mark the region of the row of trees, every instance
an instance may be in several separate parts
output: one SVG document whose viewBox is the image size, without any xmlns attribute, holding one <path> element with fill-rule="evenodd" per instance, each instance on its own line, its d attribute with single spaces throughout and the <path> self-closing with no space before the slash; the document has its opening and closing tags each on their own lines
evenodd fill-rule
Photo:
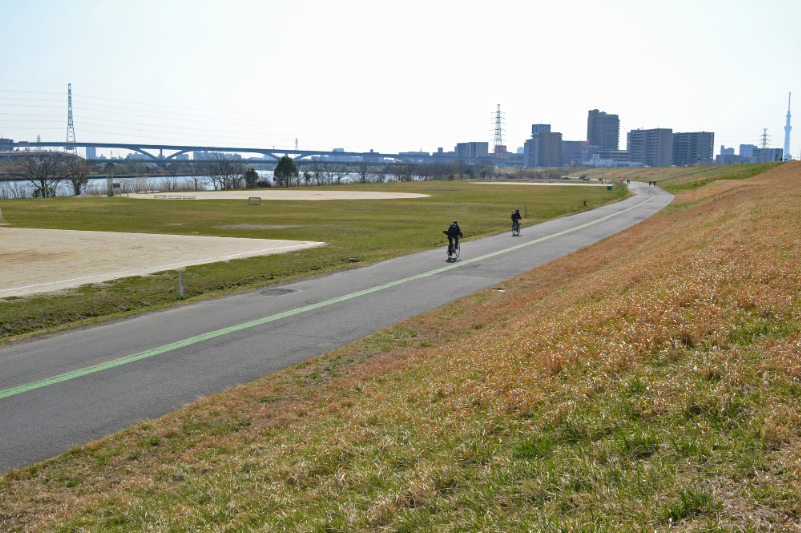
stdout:
<svg viewBox="0 0 801 533">
<path fill-rule="evenodd" d="M 277 186 L 306 186 L 339 184 L 345 181 L 355 180 L 361 183 L 395 181 L 402 182 L 440 179 L 461 175 L 471 178 L 485 178 L 493 175 L 493 166 L 484 164 L 468 165 L 461 162 L 445 163 L 423 163 L 402 162 L 382 163 L 360 162 L 339 162 L 318 158 L 307 161 L 300 161 L 298 166 L 291 158 L 284 157 L 279 162 L 274 173 Z"/>
<path fill-rule="evenodd" d="M 274 170 L 275 185 L 285 187 L 339 184 L 344 181 L 373 182 L 395 181 L 402 182 L 449 178 L 459 175 L 475 178 L 485 178 L 493 175 L 493 167 L 489 165 L 468 165 L 461 162 L 423 164 L 407 162 L 378 163 L 374 162 L 340 162 L 317 158 L 297 163 L 285 155 L 277 164 Z M 27 158 L 4 167 L 5 177 L 0 168 L 0 179 L 23 179 L 33 184 L 33 197 L 54 197 L 60 184 L 68 180 L 75 195 L 80 195 L 90 176 L 112 171 L 117 173 L 136 170 L 137 162 L 127 162 L 122 165 L 109 162 L 101 166 L 72 155 L 53 152 L 36 152 Z M 176 184 L 177 175 L 187 177 L 196 190 L 203 190 L 209 182 L 215 190 L 228 190 L 272 185 L 268 180 L 262 180 L 254 168 L 248 166 L 246 161 L 230 154 L 212 153 L 202 160 L 189 162 L 171 162 L 163 165 L 159 172 L 144 173 L 152 178 L 163 176 L 166 190 L 172 190 L 171 184 Z"/>
<path fill-rule="evenodd" d="M 200 189 L 198 181 L 206 179 L 210 181 L 215 190 L 232 190 L 244 188 L 255 188 L 259 186 L 270 186 L 269 182 L 260 179 L 259 175 L 253 167 L 248 167 L 246 161 L 238 157 L 223 153 L 211 153 L 199 161 L 191 163 L 170 163 L 168 167 L 172 175 L 179 174 L 189 175 L 195 182 L 195 188 Z"/>
<path fill-rule="evenodd" d="M 97 171 L 95 166 L 84 159 L 66 154 L 54 152 L 37 152 L 30 157 L 13 163 L 4 167 L 0 178 L 5 179 L 24 179 L 31 183 L 34 197 L 54 197 L 61 182 L 69 182 L 75 195 L 79 195 L 87 183 L 89 176 Z"/>
<path fill-rule="evenodd" d="M 51 197 L 55 196 L 60 184 L 66 181 L 71 185 L 72 192 L 79 196 L 88 182 L 90 176 L 112 171 L 124 172 L 132 170 L 126 165 L 117 165 L 111 161 L 102 166 L 93 164 L 85 159 L 68 154 L 53 152 L 32 152 L 29 157 L 3 166 L 0 170 L 0 180 L 26 180 L 32 185 L 32 196 L 37 197 Z M 175 180 L 171 178 L 179 174 L 187 175 L 194 184 L 195 191 L 205 189 L 207 180 L 217 190 L 239 189 L 244 187 L 255 188 L 259 183 L 259 177 L 254 168 L 248 168 L 243 160 L 223 154 L 211 154 L 208 158 L 195 163 L 186 163 L 165 165 L 169 171 L 165 174 L 149 174 L 154 177 L 162 176 L 168 191 Z M 261 181 L 262 186 L 268 184 Z"/>
</svg>

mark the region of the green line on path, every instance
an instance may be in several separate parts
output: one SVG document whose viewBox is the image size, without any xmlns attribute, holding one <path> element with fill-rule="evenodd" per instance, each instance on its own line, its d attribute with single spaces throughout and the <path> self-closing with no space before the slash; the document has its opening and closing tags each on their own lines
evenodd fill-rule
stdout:
<svg viewBox="0 0 801 533">
<path fill-rule="evenodd" d="M 0 399 L 12 396 L 62 382 L 148 358 L 214 338 L 310 311 L 400 285 L 412 281 L 441 273 L 468 264 L 503 254 L 553 238 L 573 232 L 598 223 L 636 208 L 652 200 L 653 195 L 647 199 L 623 210 L 575 227 L 501 250 L 463 261 L 423 273 L 408 277 L 370 288 L 320 302 L 229 327 L 209 332 L 155 348 L 147 351 L 76 370 L 41 380 L 6 389 L 0 390 Z"/>
</svg>

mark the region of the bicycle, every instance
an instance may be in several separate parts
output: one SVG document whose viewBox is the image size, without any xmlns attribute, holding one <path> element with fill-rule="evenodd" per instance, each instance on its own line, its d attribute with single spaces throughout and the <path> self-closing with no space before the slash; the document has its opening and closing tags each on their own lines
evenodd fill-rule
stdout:
<svg viewBox="0 0 801 533">
<path fill-rule="evenodd" d="M 512 234 L 514 236 L 519 236 L 520 234 L 520 222 L 518 221 L 513 221 Z"/>
<path fill-rule="evenodd" d="M 460 252 L 460 245 L 457 239 L 454 243 L 449 243 L 448 248 L 448 260 L 454 260 L 458 259 Z"/>
</svg>

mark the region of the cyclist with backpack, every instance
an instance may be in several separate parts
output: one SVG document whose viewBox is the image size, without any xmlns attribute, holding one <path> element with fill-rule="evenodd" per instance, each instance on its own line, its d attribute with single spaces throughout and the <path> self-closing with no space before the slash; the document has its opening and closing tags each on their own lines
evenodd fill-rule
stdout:
<svg viewBox="0 0 801 533">
<path fill-rule="evenodd" d="M 520 222 L 522 219 L 522 217 L 519 212 L 519 209 L 517 209 L 512 213 L 511 218 L 513 225 L 513 233 L 515 233 L 519 234 L 520 228 Z"/>
<path fill-rule="evenodd" d="M 448 250 L 450 256 L 455 247 L 458 246 L 458 241 L 460 237 L 463 237 L 463 234 L 456 220 L 455 219 L 446 231 L 442 231 L 447 235 L 449 242 Z"/>
</svg>

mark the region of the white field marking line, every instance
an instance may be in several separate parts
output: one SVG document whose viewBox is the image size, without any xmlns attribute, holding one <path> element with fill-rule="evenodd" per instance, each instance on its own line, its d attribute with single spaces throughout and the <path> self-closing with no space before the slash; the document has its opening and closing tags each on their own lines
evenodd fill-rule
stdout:
<svg viewBox="0 0 801 533">
<path fill-rule="evenodd" d="M 251 254 L 257 254 L 273 250 L 281 250 L 303 246 L 310 244 L 325 244 L 312 241 L 300 244 L 281 247 L 275 247 L 266 249 L 214 257 L 167 264 L 148 267 L 148 270 L 158 271 L 165 268 L 178 266 L 191 263 L 196 264 L 200 264 Z M 101 277 L 105 277 L 118 276 L 134 272 L 141 272 L 142 269 L 131 270 L 94 275 L 38 284 L 6 289 L 1 289 L 0 293 L 10 291 L 70 282 Z"/>
<path fill-rule="evenodd" d="M 400 285 L 410 281 L 424 278 L 468 264 L 512 251 L 593 225 L 636 208 L 652 200 L 656 196 L 652 194 L 648 199 L 623 210 L 612 213 L 596 220 L 531 241 L 433 270 L 320 302 L 225 328 L 198 335 L 138 353 L 40 380 L 0 390 L 0 399 L 73 379 L 148 358 L 207 340 L 310 311 Z"/>
</svg>

